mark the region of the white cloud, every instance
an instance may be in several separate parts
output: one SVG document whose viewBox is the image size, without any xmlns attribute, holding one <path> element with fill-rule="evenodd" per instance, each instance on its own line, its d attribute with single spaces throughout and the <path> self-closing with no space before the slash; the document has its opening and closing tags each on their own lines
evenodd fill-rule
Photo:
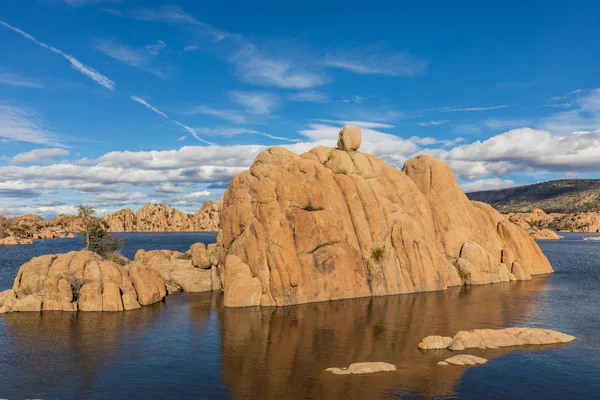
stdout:
<svg viewBox="0 0 600 400">
<path fill-rule="evenodd" d="M 481 132 L 481 128 L 476 124 L 468 123 L 462 123 L 464 124 L 459 124 L 454 127 L 453 131 L 458 133 L 475 134 Z"/>
<path fill-rule="evenodd" d="M 321 63 L 328 67 L 344 69 L 359 74 L 389 75 L 398 76 L 414 76 L 423 73 L 427 67 L 427 62 L 415 59 L 413 56 L 406 52 L 393 52 L 380 46 L 374 45 L 365 47 L 349 49 L 350 48 L 331 51 L 325 55 Z"/>
<path fill-rule="evenodd" d="M 557 133 L 564 133 L 583 130 L 594 130 L 600 128 L 600 89 L 595 89 L 584 95 L 581 95 L 572 101 L 573 108 L 566 111 L 560 112 L 543 119 L 537 127 Z M 579 91 L 578 94 L 583 93 L 583 91 Z"/>
<path fill-rule="evenodd" d="M 497 178 L 491 178 L 487 179 L 482 179 L 467 183 L 461 184 L 462 189 L 466 192 L 472 192 L 490 190 L 501 189 L 505 188 L 514 187 L 516 183 L 512 180 L 506 179 L 505 180 Z"/>
<path fill-rule="evenodd" d="M 290 89 L 307 89 L 327 83 L 328 79 L 324 74 L 313 67 L 308 66 L 296 59 L 291 55 L 286 56 L 282 54 L 268 55 L 266 51 L 262 51 L 252 44 L 245 44 L 229 57 L 229 61 L 236 66 L 237 73 L 241 80 L 254 84 L 268 86 L 273 86 Z"/>
<path fill-rule="evenodd" d="M 430 121 L 425 121 L 419 122 L 416 124 L 422 127 L 431 126 L 438 126 L 451 121 L 449 120 L 434 120 Z"/>
<path fill-rule="evenodd" d="M 318 121 L 334 124 L 340 125 L 344 125 L 348 124 L 357 126 L 361 128 L 374 129 L 378 129 L 394 128 L 394 125 L 378 122 L 369 121 L 349 120 L 332 120 L 322 119 Z"/>
<path fill-rule="evenodd" d="M 442 107 L 444 108 L 435 109 L 435 111 L 442 112 L 467 112 L 486 111 L 507 108 L 512 106 L 510 105 L 496 105 L 498 106 L 480 107 L 476 107 L 458 108 Z"/>
<path fill-rule="evenodd" d="M 156 113 L 164 117 L 164 118 L 168 118 L 168 116 L 163 112 L 154 107 L 144 100 L 136 96 L 131 96 L 130 98 L 134 101 L 138 103 L 143 105 L 151 110 Z"/>
<path fill-rule="evenodd" d="M 174 123 L 190 133 L 193 137 L 202 142 L 209 145 L 210 145 L 214 144 L 200 137 L 194 129 L 181 123 L 181 122 L 174 120 L 173 121 Z"/>
<path fill-rule="evenodd" d="M 13 73 L 4 72 L 0 71 L 0 84 L 3 84 L 14 87 L 27 88 L 35 88 L 39 89 L 45 87 L 39 80 L 21 76 L 21 75 Z"/>
<path fill-rule="evenodd" d="M 94 48 L 98 51 L 120 62 L 147 72 L 164 79 L 167 75 L 161 70 L 153 66 L 152 65 L 152 51 L 146 51 L 143 49 L 137 49 L 119 42 L 113 39 L 106 40 L 96 40 L 94 43 Z M 149 49 L 147 45 L 145 49 Z"/>
<path fill-rule="evenodd" d="M 230 95 L 234 101 L 242 105 L 249 114 L 258 115 L 268 115 L 277 105 L 279 101 L 279 97 L 271 93 L 261 92 L 252 92 L 230 91 Z"/>
<path fill-rule="evenodd" d="M 13 142 L 25 142 L 37 144 L 65 147 L 64 145 L 60 144 L 55 134 L 46 129 L 43 125 L 39 116 L 32 112 L 24 109 L 5 105 L 0 105 L 0 139 L 4 141 Z"/>
<path fill-rule="evenodd" d="M 46 148 L 44 149 L 35 149 L 28 152 L 20 153 L 13 157 L 12 160 L 13 163 L 46 163 L 50 162 L 53 158 L 58 157 L 70 155 L 70 151 L 60 148 Z"/>
<path fill-rule="evenodd" d="M 186 47 L 183 51 L 194 51 L 201 48 L 213 53 L 219 58 L 232 64 L 239 79 L 248 83 L 264 86 L 272 86 L 289 89 L 308 89 L 329 83 L 330 78 L 325 71 L 329 68 L 345 69 L 354 73 L 400 76 L 412 76 L 423 73 L 428 63 L 416 59 L 406 52 L 395 52 L 378 45 L 356 48 L 331 49 L 325 53 L 306 48 L 292 40 L 251 40 L 241 35 L 220 30 L 195 18 L 178 7 L 172 6 L 163 6 L 155 9 L 147 8 L 136 13 L 134 18 L 150 21 L 158 21 L 195 27 L 194 34 L 199 37 L 199 41 Z"/>
<path fill-rule="evenodd" d="M 154 56 L 156 56 L 161 53 L 163 49 L 164 49 L 168 46 L 167 45 L 164 41 L 160 40 L 158 40 L 156 44 L 154 44 L 146 45 L 145 48 L 148 52 Z"/>
<path fill-rule="evenodd" d="M 219 110 L 211 107 L 203 106 L 197 106 L 188 111 L 189 114 L 201 114 L 208 115 L 235 123 L 236 124 L 242 124 L 246 122 L 246 117 L 237 111 L 233 110 Z"/>
<path fill-rule="evenodd" d="M 324 103 L 328 103 L 331 101 L 328 95 L 325 93 L 314 91 L 305 91 L 303 92 L 299 92 L 293 93 L 288 96 L 288 99 L 298 102 L 309 102 Z"/>
<path fill-rule="evenodd" d="M 71 55 L 67 54 L 56 48 L 48 45 L 38 40 L 34 37 L 23 31 L 1 20 L 0 19 L 0 24 L 30 40 L 39 46 L 49 50 L 60 55 L 69 61 L 72 67 L 104 87 L 112 91 L 115 89 L 115 83 L 108 78 L 92 68 L 85 65 Z"/>
</svg>

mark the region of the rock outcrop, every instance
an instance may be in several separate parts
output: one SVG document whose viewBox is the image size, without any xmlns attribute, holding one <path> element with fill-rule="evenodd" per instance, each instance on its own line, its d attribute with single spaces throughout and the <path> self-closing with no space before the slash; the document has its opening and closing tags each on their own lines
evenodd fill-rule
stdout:
<svg viewBox="0 0 600 400">
<path fill-rule="evenodd" d="M 20 267 L 12 289 L 0 293 L 0 314 L 8 312 L 53 310 L 72 311 L 122 311 L 135 309 L 161 301 L 167 294 L 178 291 L 199 292 L 221 289 L 221 283 L 216 264 L 211 263 L 217 261 L 215 244 L 209 245 L 210 251 L 202 244 L 195 244 L 187 253 L 165 250 L 148 251 L 140 250 L 136 253 L 134 261 L 123 266 L 105 259 L 90 251 L 73 251 L 65 254 L 49 255 L 34 258 Z M 193 257 L 202 261 L 201 267 L 194 266 Z"/>
<path fill-rule="evenodd" d="M 532 233 L 537 231 L 546 229 L 554 231 L 567 232 L 600 232 L 600 212 L 595 212 L 559 213 L 552 213 L 548 214 L 540 209 L 535 209 L 530 212 L 509 213 L 507 215 L 510 220 Z"/>
<path fill-rule="evenodd" d="M 53 310 L 72 311 L 120 311 L 139 308 L 138 298 L 153 297 L 158 302 L 165 294 L 157 287 L 143 287 L 133 284 L 140 281 L 139 272 L 134 268 L 124 268 L 110 261 L 104 260 L 94 252 L 84 251 L 75 251 L 64 254 L 36 257 L 21 266 L 11 291 L 4 295 L 4 302 L 0 306 L 0 312 Z"/>
<path fill-rule="evenodd" d="M 220 284 L 216 277 L 217 275 L 216 266 L 212 267 L 210 255 L 203 243 L 193 244 L 191 249 L 188 253 L 166 250 L 160 250 L 148 251 L 140 250 L 135 254 L 134 262 L 143 265 L 151 271 L 163 279 L 169 293 L 180 291 L 191 292 L 202 292 L 221 289 Z"/>
<path fill-rule="evenodd" d="M 355 150 L 361 139 L 356 127 L 345 127 L 340 134 L 340 148 L 317 147 L 301 156 L 275 146 L 259 154 L 249 170 L 236 176 L 225 193 L 221 218 L 223 235 L 220 260 L 223 269 L 224 305 L 229 306 L 275 306 L 358 297 L 439 290 L 458 285 L 496 283 L 519 279 L 513 272 L 520 267 L 529 275 L 552 273 L 552 267 L 537 245 L 527 233 L 486 204 L 469 201 L 460 188 L 449 165 L 428 155 L 408 160 L 402 171 L 386 164 L 376 157 Z"/>
<path fill-rule="evenodd" d="M 167 205 L 151 204 L 147 204 L 141 208 L 136 212 L 130 209 L 123 209 L 103 217 L 109 226 L 108 230 L 112 232 L 157 232 L 202 231 L 218 231 L 220 223 L 220 207 L 218 203 L 208 201 L 203 204 L 199 211 L 192 216 L 182 211 L 174 209 Z"/>
<path fill-rule="evenodd" d="M 364 374 L 368 374 L 380 372 L 387 372 L 394 371 L 397 369 L 395 365 L 383 362 L 362 362 L 360 363 L 355 363 L 351 364 L 346 368 L 335 368 L 337 367 L 328 368 L 324 371 L 336 375 Z"/>
<path fill-rule="evenodd" d="M 458 355 L 450 357 L 444 360 L 437 363 L 437 365 L 446 366 L 446 365 L 465 366 L 471 366 L 476 365 L 483 364 L 487 363 L 487 359 L 479 357 L 473 355 L 469 355 L 463 354 L 465 355 Z"/>
<path fill-rule="evenodd" d="M 30 238 L 21 238 L 12 236 L 8 236 L 0 239 L 0 246 L 9 245 L 14 245 L 33 244 L 34 240 Z"/>
<path fill-rule="evenodd" d="M 422 350 L 432 350 L 447 349 L 455 351 L 459 351 L 476 348 L 481 349 L 495 349 L 503 347 L 531 345 L 537 345 L 560 344 L 569 343 L 577 338 L 573 336 L 549 329 L 533 328 L 517 328 L 493 329 L 476 329 L 469 331 L 460 331 L 453 338 L 449 337 L 429 336 L 425 338 L 418 344 L 418 348 Z"/>
<path fill-rule="evenodd" d="M 600 241 L 600 237 L 596 236 L 597 237 L 585 237 L 584 240 L 587 241 Z"/>
<path fill-rule="evenodd" d="M 207 200 L 195 214 L 191 215 L 166 205 L 152 204 L 145 205 L 136 212 L 128 208 L 119 210 L 101 218 L 108 223 L 108 232 L 191 232 L 206 231 L 215 232 L 220 229 L 220 218 L 221 202 L 217 203 Z M 0 245 L 31 244 L 35 240 L 57 238 L 74 238 L 73 232 L 79 232 L 82 228 L 82 218 L 62 214 L 52 219 L 45 221 L 40 216 L 29 214 L 24 216 L 9 218 L 0 216 Z M 17 228 L 19 235 L 10 230 Z"/>
</svg>

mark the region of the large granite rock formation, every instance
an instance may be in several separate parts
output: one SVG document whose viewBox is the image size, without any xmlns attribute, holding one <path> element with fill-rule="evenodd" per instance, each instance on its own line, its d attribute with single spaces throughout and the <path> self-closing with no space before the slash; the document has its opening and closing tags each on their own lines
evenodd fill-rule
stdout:
<svg viewBox="0 0 600 400">
<path fill-rule="evenodd" d="M 236 176 L 225 193 L 221 218 L 223 232 L 220 262 L 223 268 L 224 305 L 229 306 L 277 306 L 367 296 L 438 290 L 463 284 L 483 284 L 529 278 L 533 275 L 553 272 L 549 262 L 529 235 L 488 205 L 469 201 L 460 188 L 449 166 L 433 157 L 420 156 L 408 161 L 402 171 L 373 156 L 356 151 L 360 142 L 360 131 L 355 127 L 346 127 L 340 132 L 339 149 L 317 147 L 301 156 L 275 146 L 259 154 L 249 170 Z"/>
</svg>

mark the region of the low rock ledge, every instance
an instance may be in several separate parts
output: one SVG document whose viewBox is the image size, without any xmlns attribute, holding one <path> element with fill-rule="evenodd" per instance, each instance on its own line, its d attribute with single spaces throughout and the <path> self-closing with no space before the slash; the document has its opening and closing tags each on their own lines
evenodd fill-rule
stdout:
<svg viewBox="0 0 600 400">
<path fill-rule="evenodd" d="M 367 374 L 381 372 L 389 372 L 394 371 L 397 369 L 395 365 L 383 362 L 362 362 L 360 363 L 355 363 L 351 364 L 346 368 L 335 368 L 337 367 L 328 368 L 324 371 L 336 375 L 363 374 Z"/>
<path fill-rule="evenodd" d="M 425 338 L 417 345 L 420 350 L 447 349 L 454 351 L 461 351 L 467 349 L 477 348 L 482 349 L 494 349 L 502 347 L 533 345 L 561 344 L 568 343 L 576 339 L 576 337 L 556 331 L 548 329 L 536 328 L 524 328 L 517 327 L 494 330 L 495 329 L 476 329 L 469 331 L 459 331 L 454 337 L 430 336 Z"/>
</svg>

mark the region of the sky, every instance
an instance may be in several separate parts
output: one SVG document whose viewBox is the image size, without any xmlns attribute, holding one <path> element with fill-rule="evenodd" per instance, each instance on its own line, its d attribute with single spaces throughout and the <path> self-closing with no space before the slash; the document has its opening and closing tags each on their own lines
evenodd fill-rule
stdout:
<svg viewBox="0 0 600 400">
<path fill-rule="evenodd" d="M 362 150 L 400 168 L 409 157 L 429 153 L 451 164 L 464 191 L 502 188 L 556 179 L 600 177 L 600 3 L 595 1 L 348 1 L 343 4 L 327 0 L 294 2 L 202 1 L 68 0 L 4 0 L 0 7 L 0 211 L 8 215 L 73 213 L 78 203 L 90 204 L 103 213 L 126 207 L 136 209 L 148 202 L 168 204 L 193 214 L 206 200 L 219 200 L 233 176 L 247 169 L 260 151 L 278 145 L 300 154 L 318 145 L 335 146 L 339 129 L 347 122 L 360 126 L 363 132 Z"/>
</svg>

